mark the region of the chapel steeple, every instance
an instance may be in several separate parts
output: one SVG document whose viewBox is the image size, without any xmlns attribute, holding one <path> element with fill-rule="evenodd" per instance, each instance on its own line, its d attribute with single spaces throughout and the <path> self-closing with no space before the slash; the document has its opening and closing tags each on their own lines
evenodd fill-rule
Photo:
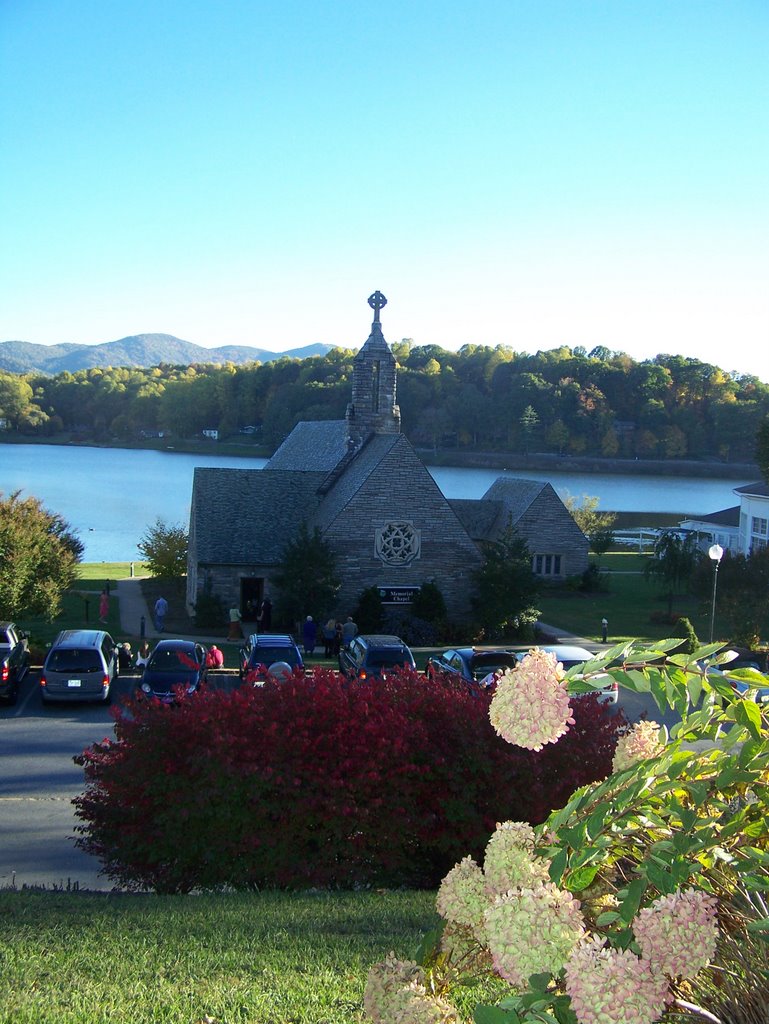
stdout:
<svg viewBox="0 0 769 1024">
<path fill-rule="evenodd" d="M 388 434 L 400 432 L 400 410 L 396 403 L 396 361 L 382 333 L 379 314 L 387 301 L 382 292 L 376 291 L 368 298 L 368 303 L 374 311 L 374 318 L 369 337 L 355 357 L 353 367 L 352 400 L 348 406 L 346 416 L 348 445 L 357 448 L 369 434 Z"/>
</svg>

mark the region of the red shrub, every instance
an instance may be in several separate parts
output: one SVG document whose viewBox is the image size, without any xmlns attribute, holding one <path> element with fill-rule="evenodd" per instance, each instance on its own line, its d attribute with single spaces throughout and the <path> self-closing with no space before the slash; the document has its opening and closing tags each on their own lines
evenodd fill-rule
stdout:
<svg viewBox="0 0 769 1024">
<path fill-rule="evenodd" d="M 87 790 L 74 801 L 80 818 L 78 845 L 101 860 L 107 873 L 124 886 L 170 892 L 195 888 L 280 886 L 433 885 L 467 852 L 479 857 L 497 821 L 510 819 L 540 822 L 577 787 L 609 773 L 621 715 L 611 715 L 590 696 L 576 701 L 576 724 L 559 743 L 534 754 L 509 745 L 496 736 L 488 720 L 489 696 L 405 670 L 384 681 L 348 682 L 332 671 L 317 669 L 311 676 L 232 691 L 204 691 L 171 707 L 137 698 L 116 711 L 116 741 L 92 746 L 75 760 L 85 767 Z"/>
</svg>

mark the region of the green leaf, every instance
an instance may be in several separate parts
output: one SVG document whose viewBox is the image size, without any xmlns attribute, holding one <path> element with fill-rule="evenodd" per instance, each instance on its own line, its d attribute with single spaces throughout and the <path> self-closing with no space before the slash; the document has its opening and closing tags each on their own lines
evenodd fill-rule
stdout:
<svg viewBox="0 0 769 1024">
<path fill-rule="evenodd" d="M 752 737 L 756 740 L 762 739 L 762 719 L 761 712 L 758 706 L 754 701 L 742 699 L 735 702 L 736 721 L 740 724 L 747 727 Z"/>
<path fill-rule="evenodd" d="M 599 869 L 597 865 L 585 865 L 576 869 L 568 874 L 565 880 L 566 889 L 571 892 L 579 892 L 591 885 Z"/>
<path fill-rule="evenodd" d="M 620 914 L 614 911 L 606 911 L 598 916 L 596 920 L 596 926 L 603 927 L 613 923 L 620 919 Z"/>
<path fill-rule="evenodd" d="M 542 993 L 546 992 L 552 980 L 552 974 L 548 972 L 544 972 L 531 975 L 528 980 L 529 985 L 533 991 Z"/>
<path fill-rule="evenodd" d="M 473 1013 L 473 1019 L 476 1024 L 519 1024 L 520 1020 L 519 1015 L 512 1009 L 507 1011 L 503 1010 L 496 1006 L 486 1005 L 477 1005 Z"/>
<path fill-rule="evenodd" d="M 769 918 L 762 918 L 748 921 L 746 927 L 749 932 L 769 932 Z"/>
<path fill-rule="evenodd" d="M 646 878 L 640 877 L 633 880 L 630 884 L 622 897 L 622 903 L 619 910 L 619 917 L 626 924 L 630 924 L 637 912 L 647 886 Z"/>
<path fill-rule="evenodd" d="M 562 878 L 566 866 L 567 858 L 567 849 L 562 849 L 552 858 L 549 870 L 550 878 L 555 884 L 559 884 Z"/>
</svg>

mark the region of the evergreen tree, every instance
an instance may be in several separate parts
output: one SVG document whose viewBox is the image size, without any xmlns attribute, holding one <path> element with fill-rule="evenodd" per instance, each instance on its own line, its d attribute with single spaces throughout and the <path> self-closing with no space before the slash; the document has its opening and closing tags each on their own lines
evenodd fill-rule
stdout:
<svg viewBox="0 0 769 1024">
<path fill-rule="evenodd" d="M 309 614 L 318 622 L 324 622 L 334 605 L 341 582 L 337 575 L 336 557 L 330 545 L 322 537 L 317 527 L 311 533 L 304 522 L 294 539 L 288 542 L 283 550 L 280 564 L 273 579 L 279 590 L 277 602 L 277 615 L 280 620 L 291 623 L 302 621 Z"/>
</svg>

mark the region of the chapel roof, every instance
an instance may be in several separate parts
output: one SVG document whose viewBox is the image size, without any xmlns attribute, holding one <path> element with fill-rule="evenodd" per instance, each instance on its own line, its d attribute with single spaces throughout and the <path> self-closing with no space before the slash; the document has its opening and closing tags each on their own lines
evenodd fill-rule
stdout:
<svg viewBox="0 0 769 1024">
<path fill-rule="evenodd" d="M 327 421 L 303 421 L 297 424 L 266 464 L 265 469 L 272 470 L 327 473 L 334 469 L 347 452 L 346 420 L 329 420 Z"/>
<path fill-rule="evenodd" d="M 318 503 L 317 489 L 324 478 L 325 473 L 242 469 L 204 468 L 198 467 L 194 470 L 192 505 L 198 561 L 202 563 L 225 564 L 272 564 L 287 542 L 295 538 L 299 525 L 311 515 Z"/>
<path fill-rule="evenodd" d="M 759 481 L 735 489 L 735 494 L 743 494 L 748 496 L 769 497 L 769 484 L 763 481 Z"/>
</svg>

